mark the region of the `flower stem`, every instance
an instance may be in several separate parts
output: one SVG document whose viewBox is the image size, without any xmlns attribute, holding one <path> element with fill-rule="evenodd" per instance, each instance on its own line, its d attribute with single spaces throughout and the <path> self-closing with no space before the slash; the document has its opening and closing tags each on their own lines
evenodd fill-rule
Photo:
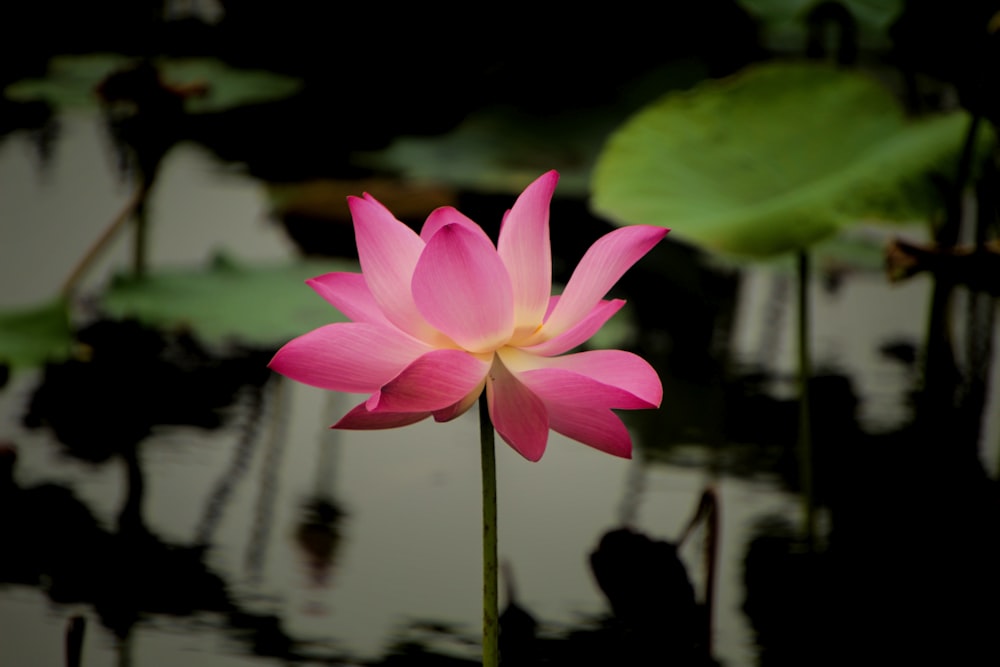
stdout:
<svg viewBox="0 0 1000 667">
<path fill-rule="evenodd" d="M 489 414 L 485 389 L 479 398 L 479 412 L 482 470 L 483 552 L 483 667 L 497 667 L 499 663 L 498 635 L 499 627 L 498 596 L 496 468 L 495 460 L 494 429 Z"/>
</svg>

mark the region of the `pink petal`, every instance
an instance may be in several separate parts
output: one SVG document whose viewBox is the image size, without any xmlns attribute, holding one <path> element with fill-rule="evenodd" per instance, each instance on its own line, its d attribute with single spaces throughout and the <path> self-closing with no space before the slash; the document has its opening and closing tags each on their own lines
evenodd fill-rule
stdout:
<svg viewBox="0 0 1000 667">
<path fill-rule="evenodd" d="M 343 272 L 332 272 L 310 279 L 305 282 L 328 302 L 352 321 L 378 323 L 386 325 L 390 324 L 368 287 L 363 274 Z"/>
<path fill-rule="evenodd" d="M 587 341 L 625 304 L 625 300 L 616 299 L 612 300 L 603 300 L 594 307 L 591 312 L 576 324 L 555 337 L 532 346 L 521 348 L 526 351 L 543 356 L 551 356 L 561 354 L 570 350 Z"/>
<path fill-rule="evenodd" d="M 518 377 L 524 385 L 545 402 L 556 400 L 573 403 L 582 407 L 596 408 L 637 409 L 656 407 L 623 389 L 568 370 L 547 368 L 521 372 Z"/>
<path fill-rule="evenodd" d="M 618 416 L 609 409 L 591 408 L 565 403 L 552 403 L 546 402 L 551 428 L 562 435 L 609 454 L 624 458 L 632 458 L 632 444 L 629 432 Z"/>
<path fill-rule="evenodd" d="M 377 390 L 395 377 L 416 359 L 433 348 L 391 327 L 369 323 L 336 323 L 321 327 L 289 341 L 275 355 L 269 364 L 270 368 L 294 380 L 313 386 L 335 391 L 369 393 Z"/>
<path fill-rule="evenodd" d="M 554 357 L 544 357 L 505 347 L 500 354 L 505 366 L 545 400 L 549 400 L 561 395 L 574 395 L 578 401 L 588 400 L 590 405 L 604 405 L 610 408 L 657 408 L 662 400 L 662 385 L 656 372 L 649 363 L 633 353 L 619 350 L 595 350 Z M 573 383 L 578 383 L 580 395 L 574 393 Z M 597 396 L 596 403 L 590 399 Z"/>
<path fill-rule="evenodd" d="M 512 289 L 509 276 L 490 240 L 458 224 L 450 224 L 439 229 L 427 244 L 414 270 L 412 288 L 414 298 L 424 318 L 460 346 L 472 352 L 489 352 L 509 340 L 513 327 Z"/>
<path fill-rule="evenodd" d="M 435 421 L 440 422 L 446 422 L 456 418 L 469 410 L 477 401 L 485 386 L 485 377 L 469 394 L 460 401 L 442 410 L 438 410 L 433 413 Z"/>
<path fill-rule="evenodd" d="M 586 316 L 628 269 L 664 237 L 668 230 L 660 227 L 635 225 L 616 229 L 597 240 L 588 250 L 574 271 L 553 311 L 542 327 L 546 337 L 552 338 L 573 326 Z"/>
<path fill-rule="evenodd" d="M 549 225 L 549 207 L 558 179 L 557 171 L 549 171 L 537 179 L 524 190 L 504 219 L 499 235 L 497 248 L 511 278 L 514 296 L 515 324 L 518 330 L 525 333 L 532 333 L 541 322 L 545 313 L 551 291 L 551 255 Z"/>
<path fill-rule="evenodd" d="M 367 285 L 380 308 L 390 321 L 404 331 L 423 340 L 433 340 L 433 333 L 416 308 L 410 288 L 413 272 L 425 244 L 414 231 L 394 217 L 389 210 L 366 193 L 363 199 L 348 196 L 348 202 L 353 218 L 360 263 Z"/>
<path fill-rule="evenodd" d="M 364 402 L 354 408 L 331 428 L 353 430 L 369 430 L 393 428 L 405 426 L 418 422 L 430 416 L 430 412 L 401 413 L 369 412 L 366 408 Z"/>
<path fill-rule="evenodd" d="M 372 412 L 425 412 L 442 410 L 460 401 L 471 393 L 483 380 L 491 364 L 491 359 L 484 360 L 461 350 L 447 349 L 431 351 L 415 360 L 366 402 L 366 407 Z"/>
<path fill-rule="evenodd" d="M 492 244 L 492 240 L 479 225 L 453 207 L 441 207 L 433 211 L 426 220 L 420 232 L 420 236 L 425 243 L 442 227 L 449 224 L 458 224 L 476 233 L 481 235 Z"/>
<path fill-rule="evenodd" d="M 542 401 L 520 382 L 497 359 L 492 368 L 486 384 L 489 413 L 496 430 L 504 441 L 529 461 L 537 461 L 542 457 L 547 444 L 549 424 L 545 407 Z"/>
</svg>

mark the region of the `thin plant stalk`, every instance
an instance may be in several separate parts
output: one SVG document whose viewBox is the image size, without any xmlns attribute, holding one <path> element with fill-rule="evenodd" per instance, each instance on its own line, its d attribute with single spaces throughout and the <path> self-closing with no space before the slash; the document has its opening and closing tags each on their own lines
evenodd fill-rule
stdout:
<svg viewBox="0 0 1000 667">
<path fill-rule="evenodd" d="M 75 266 L 61 288 L 61 293 L 64 298 L 69 298 L 87 271 L 124 226 L 133 219 L 136 212 L 142 204 L 146 194 L 145 188 L 140 187 L 133 195 L 119 213 L 89 248 L 82 258 Z"/>
<path fill-rule="evenodd" d="M 943 276 L 936 275 L 933 283 L 928 316 L 921 393 L 921 413 L 933 414 L 934 409 L 953 399 L 948 394 L 958 374 L 951 337 L 951 307 L 954 284 Z M 957 167 L 954 185 L 948 194 L 948 204 L 945 220 L 934 232 L 934 241 L 938 248 L 945 250 L 952 248 L 958 243 L 961 235 L 965 189 L 971 178 L 979 129 L 981 125 L 981 118 L 978 114 L 971 117 Z"/>
<path fill-rule="evenodd" d="M 815 545 L 816 522 L 813 483 L 813 462 L 810 397 L 809 381 L 811 376 L 809 309 L 809 256 L 807 250 L 799 250 L 798 255 L 798 316 L 797 327 L 798 349 L 799 417 L 798 439 L 799 457 L 799 474 L 804 516 L 804 533 L 807 547 L 811 552 Z"/>
<path fill-rule="evenodd" d="M 131 221 L 134 226 L 134 235 L 132 253 L 132 263 L 133 277 L 139 278 L 145 275 L 148 263 L 148 238 L 149 230 L 147 206 L 149 193 L 152 186 L 152 179 L 140 179 L 133 195 L 118 214 L 90 247 L 73 269 L 61 288 L 61 295 L 66 299 L 70 298 L 78 284 L 83 278 L 86 272 L 106 249 L 125 225 Z"/>
<path fill-rule="evenodd" d="M 148 242 L 149 228 L 147 210 L 147 197 L 142 197 L 138 202 L 135 211 L 134 222 L 135 226 L 134 231 L 133 258 L 133 277 L 140 278 L 145 276 L 148 263 Z M 142 187 L 142 192 L 148 189 Z"/>
<path fill-rule="evenodd" d="M 497 524 L 496 471 L 494 430 L 489 413 L 485 389 L 479 398 L 479 412 L 482 470 L 483 554 L 483 667 L 499 667 L 499 647 L 498 643 L 499 627 L 498 594 Z"/>
<path fill-rule="evenodd" d="M 81 667 L 82 663 L 83 644 L 86 627 L 86 619 L 80 615 L 75 615 L 68 620 L 65 638 L 65 647 L 66 667 Z"/>
</svg>

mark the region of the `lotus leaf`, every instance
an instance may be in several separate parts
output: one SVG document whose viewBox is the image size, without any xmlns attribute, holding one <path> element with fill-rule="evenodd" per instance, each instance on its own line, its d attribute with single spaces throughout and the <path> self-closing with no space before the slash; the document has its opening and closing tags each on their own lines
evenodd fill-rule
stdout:
<svg viewBox="0 0 1000 667">
<path fill-rule="evenodd" d="M 186 109 L 193 113 L 222 111 L 244 105 L 278 100 L 290 96 L 300 89 L 301 81 L 295 78 L 267 71 L 235 68 L 217 59 L 209 58 L 160 58 L 154 60 L 164 82 L 173 85 L 203 83 L 207 85 L 207 93 L 202 96 L 193 96 L 186 101 Z M 50 61 L 47 75 L 43 78 L 20 80 L 9 85 L 3 92 L 11 100 L 23 101 L 42 99 L 58 107 L 66 109 L 88 109 L 97 107 L 96 86 L 109 74 L 136 62 L 136 58 L 112 53 L 55 56 Z"/>
<path fill-rule="evenodd" d="M 934 182 L 952 178 L 971 119 L 962 111 L 918 119 L 908 118 L 890 91 L 868 75 L 813 63 L 772 63 L 751 67 L 727 79 L 708 80 L 688 91 L 668 94 L 637 112 L 610 135 L 593 171 L 591 204 L 595 212 L 616 224 L 653 224 L 673 228 L 672 236 L 729 256 L 760 258 L 806 249 L 838 232 L 841 228 L 861 221 L 926 222 L 943 203 L 941 190 Z"/>
<path fill-rule="evenodd" d="M 0 363 L 16 368 L 37 366 L 49 362 L 57 362 L 66 359 L 71 352 L 73 337 L 68 317 L 67 303 L 62 298 L 28 308 L 7 309 L 0 314 Z"/>
<path fill-rule="evenodd" d="M 142 278 L 117 276 L 101 298 L 101 307 L 112 317 L 133 317 L 151 326 L 166 328 L 191 328 L 201 340 L 211 344 L 234 343 L 275 347 L 307 329 L 347 319 L 304 285 L 306 279 L 331 271 L 360 271 L 356 262 L 333 260 L 302 260 L 289 263 L 260 266 L 246 265 L 220 255 L 208 269 L 177 269 L 170 271 L 154 271 Z"/>
</svg>

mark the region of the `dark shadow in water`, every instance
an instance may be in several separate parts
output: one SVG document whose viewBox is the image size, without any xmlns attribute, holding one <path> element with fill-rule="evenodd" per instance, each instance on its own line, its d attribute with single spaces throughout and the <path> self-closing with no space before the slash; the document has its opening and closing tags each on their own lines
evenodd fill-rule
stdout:
<svg viewBox="0 0 1000 667">
<path fill-rule="evenodd" d="M 65 651 L 66 667 L 81 667 L 82 663 L 83 648 L 86 631 L 86 619 L 82 616 L 78 615 L 74 615 L 67 622 L 67 627 L 65 637 Z"/>
<path fill-rule="evenodd" d="M 0 554 L 0 580 L 44 588 L 50 599 L 59 604 L 87 603 L 93 606 L 102 623 L 119 638 L 125 638 L 142 616 L 148 614 L 189 615 L 197 611 L 226 611 L 232 607 L 222 580 L 203 565 L 203 549 L 167 544 L 156 537 L 137 520 L 111 533 L 103 528 L 85 505 L 66 488 L 54 484 L 20 487 L 14 479 L 15 448 L 9 447 L 2 453 L 0 519 L 5 547 Z"/>
<path fill-rule="evenodd" d="M 60 125 L 50 104 L 43 101 L 11 101 L 0 95 L 0 143 L 9 139 L 9 135 L 16 130 L 25 131 L 37 154 L 39 169 L 41 173 L 50 165 L 60 130 Z"/>
<path fill-rule="evenodd" d="M 842 443 L 844 448 L 830 456 L 838 481 L 828 498 L 832 527 L 825 550 L 810 551 L 790 525 L 776 520 L 759 525 L 745 557 L 746 612 L 756 632 L 761 666 L 844 664 L 846 659 L 863 655 L 875 665 L 926 659 L 949 664 L 997 664 L 1000 650 L 993 631 L 1000 619 L 995 602 L 1000 594 L 1000 537 L 996 528 L 1000 515 L 1000 490 L 973 461 L 963 462 L 947 452 L 959 448 L 953 421 L 935 425 L 923 423 L 887 437 L 863 436 Z"/>
<path fill-rule="evenodd" d="M 324 587 L 329 583 L 336 553 L 342 541 L 341 526 L 344 516 L 344 510 L 329 498 L 317 497 L 308 500 L 302 508 L 301 517 L 295 532 L 295 540 L 302 553 L 309 573 L 312 587 Z"/>
<path fill-rule="evenodd" d="M 710 487 L 704 493 L 686 529 L 676 541 L 654 539 L 627 526 L 608 531 L 601 537 L 597 549 L 590 554 L 591 572 L 610 605 L 614 624 L 623 637 L 617 653 L 629 664 L 644 665 L 664 664 L 695 665 L 707 667 L 718 664 L 712 656 L 713 608 L 718 532 L 717 507 L 718 497 Z M 678 551 L 686 539 L 700 523 L 706 523 L 706 584 L 702 603 L 697 602 L 695 591 Z"/>
<path fill-rule="evenodd" d="M 222 410 L 232 403 L 237 392 L 244 387 L 261 387 L 271 376 L 266 366 L 271 351 L 236 350 L 224 357 L 209 353 L 193 335 L 183 332 L 168 334 L 156 331 L 131 320 L 120 321 L 102 320 L 85 327 L 77 335 L 78 352 L 75 358 L 63 363 L 46 365 L 41 382 L 33 394 L 23 423 L 30 428 L 49 428 L 70 456 L 99 464 L 115 455 L 132 450 L 158 425 L 181 424 L 213 429 L 223 425 Z"/>
<path fill-rule="evenodd" d="M 745 558 L 745 611 L 756 633 L 761 667 L 840 665 L 863 656 L 871 664 L 933 663 L 944 664 L 998 664 L 1000 651 L 994 630 L 1000 622 L 1000 570 L 995 566 L 1000 560 L 1000 486 L 983 468 L 980 450 L 984 383 L 969 380 L 982 374 L 982 368 L 958 368 L 948 339 L 931 337 L 924 352 L 924 374 L 914 378 L 913 419 L 894 433 L 866 434 L 854 418 L 850 401 L 842 402 L 841 417 L 816 429 L 823 455 L 817 470 L 822 474 L 822 500 L 829 512 L 831 527 L 825 549 L 811 550 L 788 524 L 777 519 L 760 523 Z M 882 350 L 907 364 L 915 360 L 909 345 L 887 344 Z M 824 419 L 838 415 L 822 400 Z"/>
<path fill-rule="evenodd" d="M 24 418 L 28 426 L 49 428 L 69 456 L 97 465 L 119 463 L 124 467 L 126 493 L 113 531 L 105 528 L 70 490 L 53 482 L 21 488 L 14 473 L 18 449 L 11 443 L 0 448 L 0 535 L 5 548 L 0 551 L 0 581 L 42 588 L 54 603 L 92 605 L 102 624 L 121 640 L 123 652 L 134 625 L 153 615 L 187 617 L 204 611 L 216 614 L 223 629 L 257 654 L 301 660 L 296 644 L 281 628 L 280 618 L 244 611 L 231 597 L 222 576 L 210 570 L 203 560 L 209 544 L 180 545 L 164 542 L 147 527 L 141 510 L 145 482 L 137 450 L 157 424 L 184 424 L 210 429 L 224 425 L 222 410 L 232 403 L 239 389 L 250 388 L 258 395 L 272 375 L 265 365 L 272 351 L 239 350 L 223 358 L 210 353 L 188 334 L 169 335 L 146 328 L 133 321 L 100 321 L 79 331 L 80 358 L 47 367 Z M 254 426 L 248 424 L 246 440 L 252 439 Z M 254 403 L 252 411 L 259 414 L 260 404 Z"/>
<path fill-rule="evenodd" d="M 88 509 L 69 489 L 51 482 L 23 488 L 16 480 L 17 447 L 9 443 L 0 445 L 0 538 L 5 546 L 0 552 L 0 582 L 41 588 L 55 604 L 90 605 L 100 621 L 120 642 L 118 650 L 126 654 L 133 628 L 157 615 L 180 619 L 197 615 L 201 623 L 217 623 L 220 632 L 233 640 L 234 650 L 290 661 L 305 661 L 307 645 L 292 638 L 284 631 L 280 617 L 247 611 L 230 594 L 226 581 L 205 564 L 206 547 L 175 544 L 164 541 L 146 527 L 141 517 L 123 508 L 123 519 L 115 532 L 105 529 Z M 122 507 L 137 508 L 142 485 L 139 467 L 130 465 L 128 495 Z M 328 664 L 343 664 L 348 658 L 334 654 L 328 656 Z M 79 633 L 71 639 L 83 641 Z"/>
</svg>

